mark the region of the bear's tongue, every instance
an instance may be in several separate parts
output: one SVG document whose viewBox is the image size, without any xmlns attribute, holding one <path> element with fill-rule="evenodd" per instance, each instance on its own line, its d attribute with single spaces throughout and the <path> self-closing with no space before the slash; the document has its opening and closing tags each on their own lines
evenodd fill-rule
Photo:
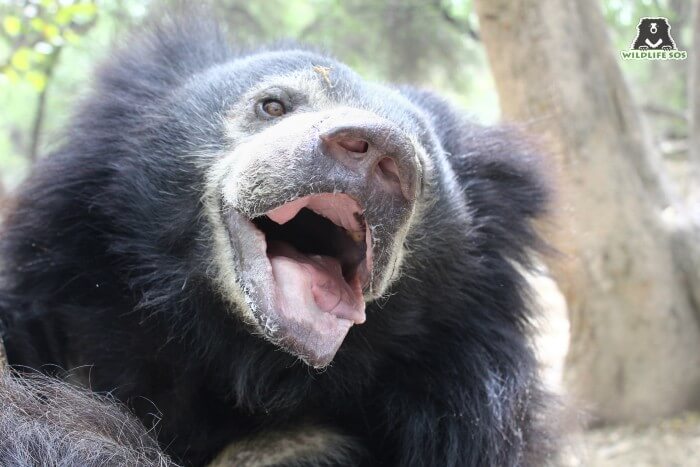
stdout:
<svg viewBox="0 0 700 467">
<path fill-rule="evenodd" d="M 359 325 L 365 321 L 365 304 L 359 277 L 355 276 L 349 284 L 343 276 L 340 262 L 335 258 L 328 256 L 303 254 L 288 243 L 280 242 L 273 242 L 268 247 L 267 251 L 276 285 L 278 305 L 285 315 L 303 315 L 307 318 L 312 318 L 315 313 L 323 312 Z"/>
</svg>

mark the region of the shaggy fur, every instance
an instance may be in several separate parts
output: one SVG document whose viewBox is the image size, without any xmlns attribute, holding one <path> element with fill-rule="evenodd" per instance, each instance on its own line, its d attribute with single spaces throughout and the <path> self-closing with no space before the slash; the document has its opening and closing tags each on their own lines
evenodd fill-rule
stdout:
<svg viewBox="0 0 700 467">
<path fill-rule="evenodd" d="M 161 447 L 178 462 L 203 466 L 230 445 L 271 446 L 269 442 L 249 443 L 248 439 L 320 425 L 348 441 L 321 445 L 319 456 L 304 457 L 305 465 L 324 465 L 338 445 L 343 453 L 334 463 L 347 465 L 492 466 L 542 465 L 551 457 L 551 431 L 546 418 L 549 396 L 541 390 L 534 355 L 529 342 L 531 314 L 519 265 L 527 267 L 530 250 L 542 246 L 530 223 L 545 212 L 547 193 L 532 152 L 507 130 L 475 126 L 433 93 L 371 85 L 329 57 L 295 49 L 249 53 L 232 52 L 214 24 L 165 19 L 131 40 L 99 69 L 91 95 L 80 105 L 60 147 L 37 166 L 7 215 L 1 240 L 0 314 L 9 361 L 15 368 L 66 369 L 89 365 L 91 388 L 115 395 L 150 429 L 158 422 L 157 436 Z M 427 151 L 433 176 L 423 195 L 424 212 L 406 234 L 402 274 L 383 297 L 368 303 L 366 323 L 352 328 L 328 369 L 315 371 L 250 330 L 221 293 L 215 258 L 214 234 L 203 204 L 207 168 L 228 149 L 226 116 L 248 89 L 270 76 L 290 75 L 319 65 L 333 70 L 329 102 L 366 109 L 394 122 L 415 138 Z M 73 441 L 89 440 L 94 419 L 83 395 L 64 394 L 66 400 L 52 399 L 50 384 L 26 389 L 28 407 L 37 407 L 36 391 L 49 392 L 47 408 L 88 413 Z M 22 436 L 45 439 L 42 462 L 70 463 L 51 434 L 33 422 L 51 415 L 30 410 Z M 5 456 L 24 456 L 22 444 L 7 449 Z M 24 411 L 22 400 L 10 410 Z M 154 405 L 163 419 L 154 416 Z"/>
<path fill-rule="evenodd" d="M 110 465 L 167 467 L 173 465 L 167 457 L 161 453 L 156 442 L 152 439 L 141 424 L 124 408 L 116 404 L 112 399 L 101 397 L 46 376 L 36 375 L 21 377 L 4 372 L 0 377 L 0 466 L 28 467 L 41 465 L 64 466 L 101 467 Z"/>
</svg>

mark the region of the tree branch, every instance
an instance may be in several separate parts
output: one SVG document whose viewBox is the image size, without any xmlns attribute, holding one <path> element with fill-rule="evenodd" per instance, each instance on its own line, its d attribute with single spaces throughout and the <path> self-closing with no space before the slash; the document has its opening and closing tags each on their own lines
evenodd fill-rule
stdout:
<svg viewBox="0 0 700 467">
<path fill-rule="evenodd" d="M 441 17 L 449 24 L 461 33 L 465 34 L 473 40 L 478 42 L 481 40 L 478 32 L 467 22 L 461 21 L 453 16 L 446 6 L 439 0 L 436 0 L 434 5 Z"/>
<path fill-rule="evenodd" d="M 38 158 L 38 154 L 42 132 L 46 111 L 46 105 L 48 90 L 54 70 L 58 60 L 62 47 L 56 47 L 50 56 L 48 64 L 45 71 L 46 81 L 45 85 L 39 94 L 36 108 L 32 125 L 30 144 L 28 155 L 30 161 L 33 165 Z"/>
<path fill-rule="evenodd" d="M 693 178 L 700 183 L 700 88 L 700 53 L 697 48 L 700 47 L 700 0 L 696 0 L 694 3 L 692 23 L 693 27 L 691 45 L 688 50 L 689 59 L 688 62 L 689 69 L 688 88 L 688 101 L 690 120 L 688 132 L 690 141 L 689 146 L 690 150 L 689 159 Z"/>
<path fill-rule="evenodd" d="M 673 119 L 679 120 L 683 123 L 687 124 L 689 120 L 689 116 L 686 112 L 678 111 L 669 107 L 666 107 L 653 104 L 647 104 L 643 106 L 643 110 L 648 113 Z"/>
</svg>

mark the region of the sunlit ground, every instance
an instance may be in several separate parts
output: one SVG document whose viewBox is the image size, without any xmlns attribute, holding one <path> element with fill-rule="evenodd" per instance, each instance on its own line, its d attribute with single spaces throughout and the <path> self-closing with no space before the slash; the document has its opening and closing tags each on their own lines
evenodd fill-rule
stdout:
<svg viewBox="0 0 700 467">
<path fill-rule="evenodd" d="M 662 420 L 656 423 L 643 426 L 629 425 L 590 430 L 574 429 L 566 441 L 561 467 L 691 467 L 700 466 L 700 413 L 686 413 L 674 418 Z M 536 341 L 545 383 L 556 392 L 563 393 L 562 373 L 569 340 L 569 325 L 564 298 L 551 278 L 543 275 L 531 277 L 544 316 L 539 322 L 540 334 Z M 569 400 L 567 419 L 585 419 L 585 412 Z"/>
</svg>

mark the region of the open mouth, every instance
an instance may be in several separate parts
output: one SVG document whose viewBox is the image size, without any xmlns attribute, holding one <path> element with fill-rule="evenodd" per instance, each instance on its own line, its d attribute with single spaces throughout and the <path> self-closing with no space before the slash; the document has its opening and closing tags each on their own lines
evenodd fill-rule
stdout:
<svg viewBox="0 0 700 467">
<path fill-rule="evenodd" d="M 321 193 L 302 197 L 250 218 L 233 209 L 225 210 L 230 238 L 238 266 L 239 279 L 247 302 L 259 327 L 267 338 L 318 369 L 329 364 L 351 327 L 365 322 L 365 307 L 364 292 L 370 287 L 373 271 L 372 235 L 364 216 L 364 210 L 356 200 L 344 193 Z"/>
<path fill-rule="evenodd" d="M 272 269 L 277 306 L 283 314 L 301 314 L 316 310 L 358 324 L 365 321 L 363 289 L 368 286 L 371 271 L 372 255 L 370 234 L 358 203 L 347 194 L 327 194 L 312 195 L 297 199 L 269 211 L 265 215 L 252 219 L 253 224 L 265 235 L 266 253 Z"/>
</svg>

